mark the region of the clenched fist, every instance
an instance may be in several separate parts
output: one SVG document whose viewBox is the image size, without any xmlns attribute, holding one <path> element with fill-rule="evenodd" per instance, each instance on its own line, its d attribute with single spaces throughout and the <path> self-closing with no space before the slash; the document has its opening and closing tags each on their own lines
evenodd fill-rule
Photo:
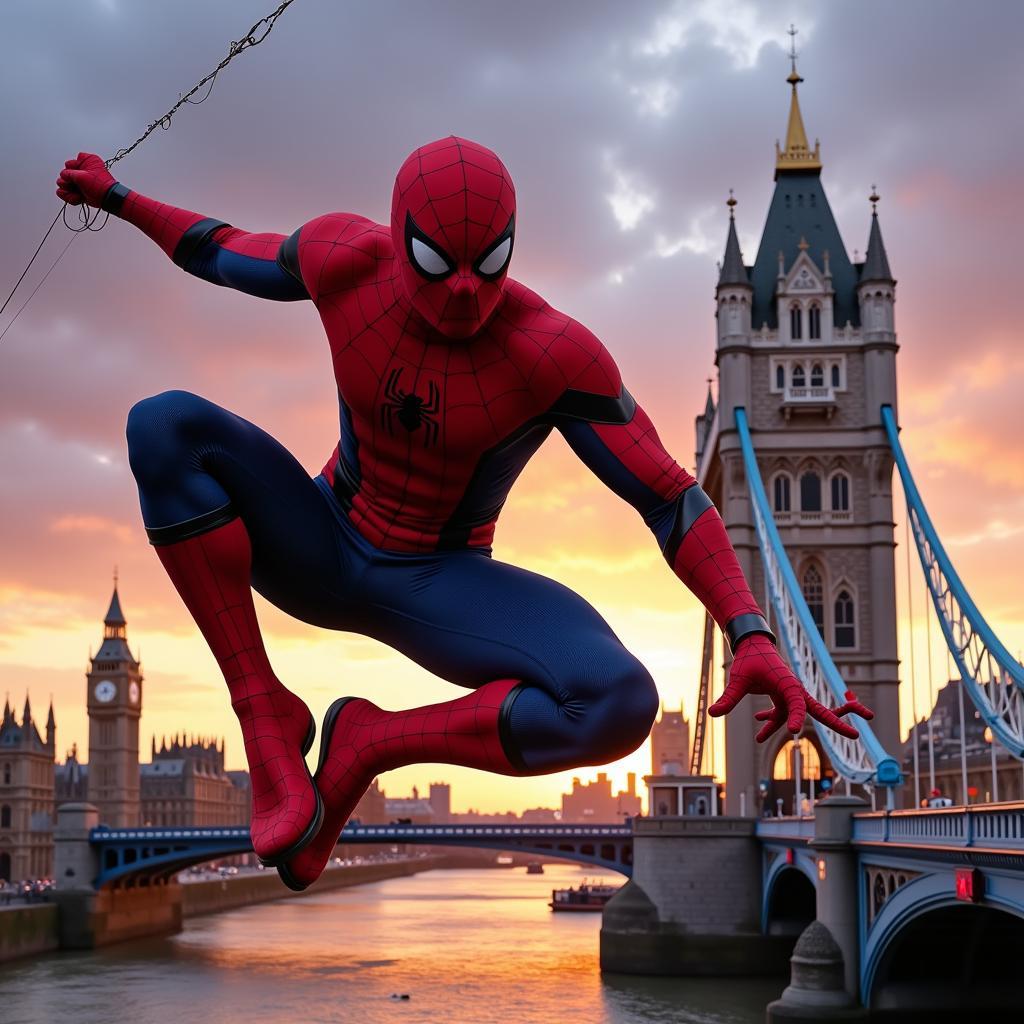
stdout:
<svg viewBox="0 0 1024 1024">
<path fill-rule="evenodd" d="M 101 158 L 94 154 L 80 152 L 76 158 L 67 161 L 56 182 L 58 198 L 71 205 L 80 205 L 84 203 L 91 207 L 100 208 L 111 186 L 116 185 L 116 179 L 110 174 Z"/>
</svg>

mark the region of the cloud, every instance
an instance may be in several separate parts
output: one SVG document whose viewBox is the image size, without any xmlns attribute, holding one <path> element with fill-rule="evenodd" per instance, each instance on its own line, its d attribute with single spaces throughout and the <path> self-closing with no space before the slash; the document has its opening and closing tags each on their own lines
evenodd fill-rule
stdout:
<svg viewBox="0 0 1024 1024">
<path fill-rule="evenodd" d="M 636 228 L 645 215 L 655 208 L 655 201 L 653 196 L 643 190 L 636 180 L 636 176 L 627 172 L 616 166 L 614 157 L 609 154 L 605 161 L 607 170 L 613 184 L 612 191 L 605 194 L 605 198 L 612 211 L 614 217 L 622 231 L 631 231 Z"/>
</svg>

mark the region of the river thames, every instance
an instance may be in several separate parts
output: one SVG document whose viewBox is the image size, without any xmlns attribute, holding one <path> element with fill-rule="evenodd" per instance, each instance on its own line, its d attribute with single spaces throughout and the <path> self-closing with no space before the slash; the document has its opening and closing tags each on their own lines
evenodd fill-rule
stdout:
<svg viewBox="0 0 1024 1024">
<path fill-rule="evenodd" d="M 547 905 L 551 889 L 600 877 L 571 865 L 548 865 L 543 876 L 527 876 L 523 868 L 437 871 L 191 919 L 177 937 L 146 940 L 89 953 L 53 954 L 0 967 L 0 1019 L 6 1024 L 280 1024 L 284 1022 L 357 1022 L 361 1024 L 657 1024 L 761 1024 L 766 1003 L 779 994 L 786 980 L 756 981 L 651 979 L 601 975 L 598 968 L 599 914 L 552 914 Z"/>
</svg>

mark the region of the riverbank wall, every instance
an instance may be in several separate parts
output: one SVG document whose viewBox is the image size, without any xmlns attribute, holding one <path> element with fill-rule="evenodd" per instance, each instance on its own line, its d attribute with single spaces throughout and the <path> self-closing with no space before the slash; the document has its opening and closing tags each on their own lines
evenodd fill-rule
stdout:
<svg viewBox="0 0 1024 1024">
<path fill-rule="evenodd" d="M 191 881 L 181 885 L 183 918 L 187 918 L 230 910 L 249 905 L 285 898 L 299 898 L 341 888 L 412 875 L 424 871 L 448 866 L 446 857 L 442 855 L 429 855 L 424 857 L 329 867 L 315 883 L 302 893 L 293 892 L 282 883 L 276 871 L 272 870 L 201 881 Z"/>
<path fill-rule="evenodd" d="M 423 871 L 455 867 L 444 853 L 425 856 L 331 867 L 304 893 L 296 893 L 284 886 L 275 870 L 186 883 L 173 882 L 144 889 L 105 889 L 90 893 L 60 894 L 55 902 L 0 908 L 0 963 L 65 949 L 84 949 L 179 931 L 185 918 L 218 913 L 279 899 L 294 898 L 416 874 Z"/>
<path fill-rule="evenodd" d="M 0 962 L 52 951 L 59 947 L 58 928 L 58 909 L 54 904 L 42 903 L 23 906 L 7 906 L 0 909 Z"/>
</svg>

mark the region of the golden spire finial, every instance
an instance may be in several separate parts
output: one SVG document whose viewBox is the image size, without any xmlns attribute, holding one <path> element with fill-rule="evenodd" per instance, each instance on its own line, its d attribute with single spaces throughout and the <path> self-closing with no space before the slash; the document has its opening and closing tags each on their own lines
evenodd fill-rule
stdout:
<svg viewBox="0 0 1024 1024">
<path fill-rule="evenodd" d="M 734 208 L 737 204 L 737 201 L 734 197 L 734 192 L 731 187 L 729 190 L 729 197 L 726 203 L 729 209 L 730 220 L 734 219 Z"/>
<path fill-rule="evenodd" d="M 791 86 L 791 102 L 787 129 L 786 144 L 784 151 L 776 141 L 776 170 L 817 170 L 821 168 L 820 153 L 820 146 L 817 140 L 813 151 L 809 147 L 798 99 L 797 85 L 803 81 L 796 69 L 797 52 L 795 46 L 796 28 L 791 25 L 789 32 L 791 43 L 789 57 L 791 61 L 791 72 L 787 79 Z"/>
<path fill-rule="evenodd" d="M 877 211 L 877 203 L 880 199 L 880 197 L 877 193 L 877 186 L 873 184 L 871 187 L 872 189 L 871 195 L 868 198 L 872 205 L 872 212 L 874 215 Z"/>
</svg>

